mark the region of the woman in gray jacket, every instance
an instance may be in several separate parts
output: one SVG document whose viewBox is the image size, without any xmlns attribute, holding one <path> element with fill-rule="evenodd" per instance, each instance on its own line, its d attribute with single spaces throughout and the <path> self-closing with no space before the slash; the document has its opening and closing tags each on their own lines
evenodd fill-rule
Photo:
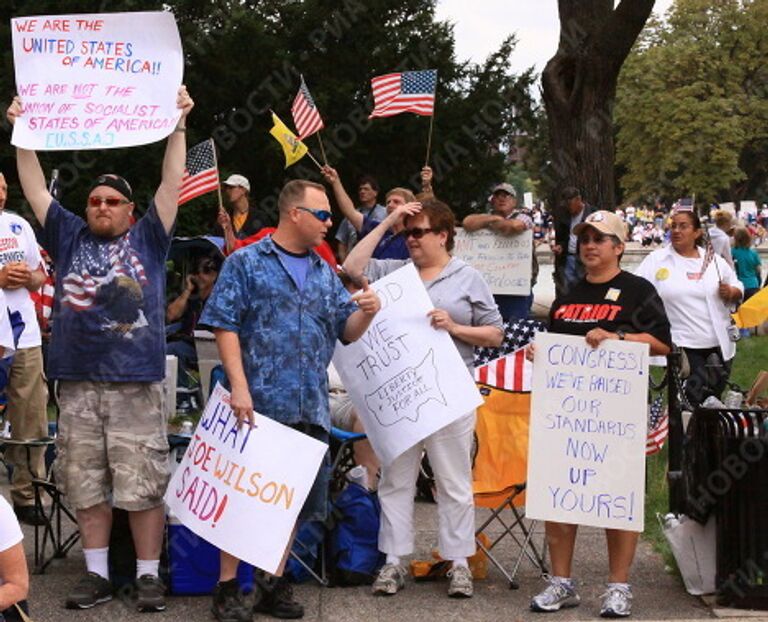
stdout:
<svg viewBox="0 0 768 622">
<path fill-rule="evenodd" d="M 449 332 L 471 374 L 473 372 L 473 346 L 499 346 L 503 339 L 502 320 L 489 288 L 477 271 L 450 253 L 454 245 L 455 217 L 448 206 L 435 199 L 420 203 L 410 203 L 400 206 L 357 244 L 344 263 L 344 269 L 354 281 L 364 276 L 374 281 L 410 262 L 416 267 L 435 308 L 429 312 L 432 328 Z M 399 557 L 411 554 L 414 546 L 413 507 L 417 475 L 423 450 L 427 449 L 436 484 L 439 522 L 439 550 L 442 557 L 452 561 L 448 594 L 455 597 L 471 597 L 473 592 L 472 576 L 466 558 L 475 553 L 474 518 L 470 452 L 476 414 L 472 412 L 439 430 L 408 450 L 383 469 L 378 491 L 382 509 L 378 548 L 388 556 L 373 585 L 373 594 L 392 595 L 404 586 L 405 571 Z M 382 235 L 402 216 L 405 226 L 403 233 L 410 256 L 409 260 L 374 260 L 371 255 Z"/>
</svg>

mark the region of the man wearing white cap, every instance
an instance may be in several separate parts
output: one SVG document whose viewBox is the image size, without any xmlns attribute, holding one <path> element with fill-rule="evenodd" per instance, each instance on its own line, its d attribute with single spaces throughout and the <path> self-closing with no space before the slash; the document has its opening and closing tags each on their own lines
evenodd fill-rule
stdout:
<svg viewBox="0 0 768 622">
<path fill-rule="evenodd" d="M 466 231 L 471 232 L 485 228 L 504 236 L 515 236 L 533 228 L 534 224 L 530 210 L 524 209 L 517 209 L 517 195 L 514 186 L 508 183 L 500 183 L 493 188 L 490 200 L 491 210 L 490 214 L 471 214 L 464 218 L 462 225 Z M 533 298 L 532 293 L 528 295 L 493 295 L 504 321 L 508 321 L 519 318 L 528 318 Z M 532 255 L 532 269 L 531 292 L 538 273 L 538 265 L 534 248 Z"/>
<path fill-rule="evenodd" d="M 235 239 L 244 239 L 256 233 L 263 228 L 263 224 L 250 206 L 249 196 L 250 190 L 250 182 L 245 176 L 238 174 L 232 174 L 222 184 L 226 202 L 231 206 L 231 215 L 222 209 L 219 213 L 217 221 L 223 230 L 226 238 L 230 228 Z"/>
</svg>

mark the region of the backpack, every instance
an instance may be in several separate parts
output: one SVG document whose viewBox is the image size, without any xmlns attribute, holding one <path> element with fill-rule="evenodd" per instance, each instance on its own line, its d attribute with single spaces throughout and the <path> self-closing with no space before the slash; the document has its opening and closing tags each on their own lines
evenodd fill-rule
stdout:
<svg viewBox="0 0 768 622">
<path fill-rule="evenodd" d="M 379 569 L 383 564 L 385 557 L 378 549 L 378 537 L 381 509 L 377 494 L 355 483 L 349 482 L 334 503 L 335 525 L 330 537 L 330 566 L 334 575 L 335 584 L 342 586 L 352 586 L 372 584 Z"/>
</svg>

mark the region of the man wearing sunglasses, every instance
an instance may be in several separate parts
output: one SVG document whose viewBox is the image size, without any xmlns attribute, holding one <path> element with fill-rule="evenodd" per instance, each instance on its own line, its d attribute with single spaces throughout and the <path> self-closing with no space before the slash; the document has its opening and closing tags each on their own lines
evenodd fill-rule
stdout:
<svg viewBox="0 0 768 622">
<path fill-rule="evenodd" d="M 6 416 L 11 426 L 11 436 L 14 441 L 47 437 L 47 388 L 43 371 L 42 339 L 30 292 L 39 290 L 46 277 L 34 232 L 28 222 L 19 216 L 5 211 L 7 184 L 4 176 L 0 172 L 0 286 L 4 293 L 8 311 L 20 313 L 24 324 L 10 370 L 6 392 L 8 397 Z M 5 459 L 14 466 L 11 485 L 11 496 L 15 513 L 20 522 L 32 525 L 41 525 L 46 522 L 35 506 L 32 479 L 44 473 L 44 448 L 27 449 L 22 446 L 10 446 L 5 451 Z M 0 313 L 7 315 L 4 304 L 0 309 Z"/>
<path fill-rule="evenodd" d="M 490 214 L 470 214 L 463 219 L 462 226 L 466 231 L 471 232 L 485 228 L 503 236 L 515 236 L 534 228 L 533 215 L 529 209 L 518 209 L 517 194 L 514 186 L 508 183 L 500 183 L 493 188 L 489 201 L 491 208 Z M 507 295 L 495 294 L 494 298 L 505 321 L 528 317 L 533 299 L 532 289 L 535 283 L 538 272 L 538 264 L 536 259 L 535 242 L 533 247 L 532 258 L 532 266 L 531 293 L 527 295 Z"/>
<path fill-rule="evenodd" d="M 163 406 L 165 279 L 165 262 L 177 213 L 179 189 L 186 163 L 186 118 L 194 104 L 183 85 L 176 96 L 181 118 L 168 137 L 160 184 L 145 215 L 133 225 L 133 192 L 127 181 L 116 174 L 99 175 L 89 190 L 85 221 L 62 207 L 50 194 L 36 152 L 17 147 L 17 167 L 24 194 L 43 229 L 43 245 L 52 257 L 57 269 L 53 332 L 49 354 L 49 375 L 60 382 L 60 412 L 55 481 L 77 514 L 87 571 L 66 599 L 67 608 L 87 609 L 111 599 L 113 590 L 108 571 L 108 552 L 113 506 L 128 511 L 137 558 L 136 600 L 139 611 L 165 610 L 165 587 L 157 576 L 165 522 L 163 497 L 169 476 L 167 433 Z M 11 123 L 25 113 L 20 99 L 15 97 L 6 114 Z"/>
<path fill-rule="evenodd" d="M 218 280 L 203 312 L 200 323 L 212 327 L 231 390 L 231 407 L 240 421 L 252 425 L 254 408 L 268 417 L 327 443 L 330 420 L 327 370 L 337 339 L 349 342 L 356 340 L 365 332 L 380 307 L 379 297 L 368 286 L 351 297 L 331 267 L 311 249 L 323 241 L 332 224 L 329 202 L 323 186 L 304 180 L 293 180 L 286 184 L 278 198 L 279 222 L 274 234 L 231 255 L 224 264 Z M 252 612 L 242 601 L 236 576 L 238 559 L 222 551 L 219 582 L 214 593 L 213 613 L 218 620 L 251 621 Z M 256 610 L 281 618 L 300 618 L 304 608 L 293 600 L 291 587 L 283 577 L 270 577 L 260 582 L 264 597 L 256 604 Z M 299 521 L 324 520 L 326 516 L 329 470 L 326 458 L 299 516 Z"/>
</svg>

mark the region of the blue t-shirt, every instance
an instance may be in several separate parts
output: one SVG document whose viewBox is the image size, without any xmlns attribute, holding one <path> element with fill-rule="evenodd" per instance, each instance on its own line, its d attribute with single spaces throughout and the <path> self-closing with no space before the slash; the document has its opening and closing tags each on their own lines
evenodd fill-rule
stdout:
<svg viewBox="0 0 768 622">
<path fill-rule="evenodd" d="M 382 237 L 372 254 L 373 259 L 397 259 L 404 260 L 410 258 L 405 238 L 399 234 L 394 234 L 390 228 Z M 371 217 L 365 216 L 359 237 L 361 239 L 379 225 L 381 221 Z"/>
<path fill-rule="evenodd" d="M 124 382 L 154 382 L 163 380 L 165 373 L 165 260 L 172 237 L 164 229 L 153 202 L 145 215 L 124 234 L 111 240 L 94 236 L 83 219 L 68 211 L 54 200 L 49 208 L 43 230 L 43 245 L 51 255 L 56 268 L 55 297 L 53 311 L 53 331 L 48 363 L 48 376 L 55 379 Z"/>
<path fill-rule="evenodd" d="M 310 265 L 309 253 L 299 254 L 292 253 L 283 248 L 279 244 L 273 242 L 277 250 L 279 259 L 294 281 L 297 287 L 301 291 L 304 286 Z"/>
<path fill-rule="evenodd" d="M 275 244 L 269 236 L 259 242 L 236 251 L 224 263 L 216 284 L 206 304 L 200 323 L 212 327 L 236 333 L 239 339 L 244 369 L 255 410 L 261 414 L 284 424 L 310 423 L 328 430 L 330 425 L 327 372 L 337 339 L 342 337 L 348 317 L 357 307 L 330 266 L 313 251 L 309 256 L 309 267 L 303 289 L 299 289 L 281 261 Z"/>
</svg>

